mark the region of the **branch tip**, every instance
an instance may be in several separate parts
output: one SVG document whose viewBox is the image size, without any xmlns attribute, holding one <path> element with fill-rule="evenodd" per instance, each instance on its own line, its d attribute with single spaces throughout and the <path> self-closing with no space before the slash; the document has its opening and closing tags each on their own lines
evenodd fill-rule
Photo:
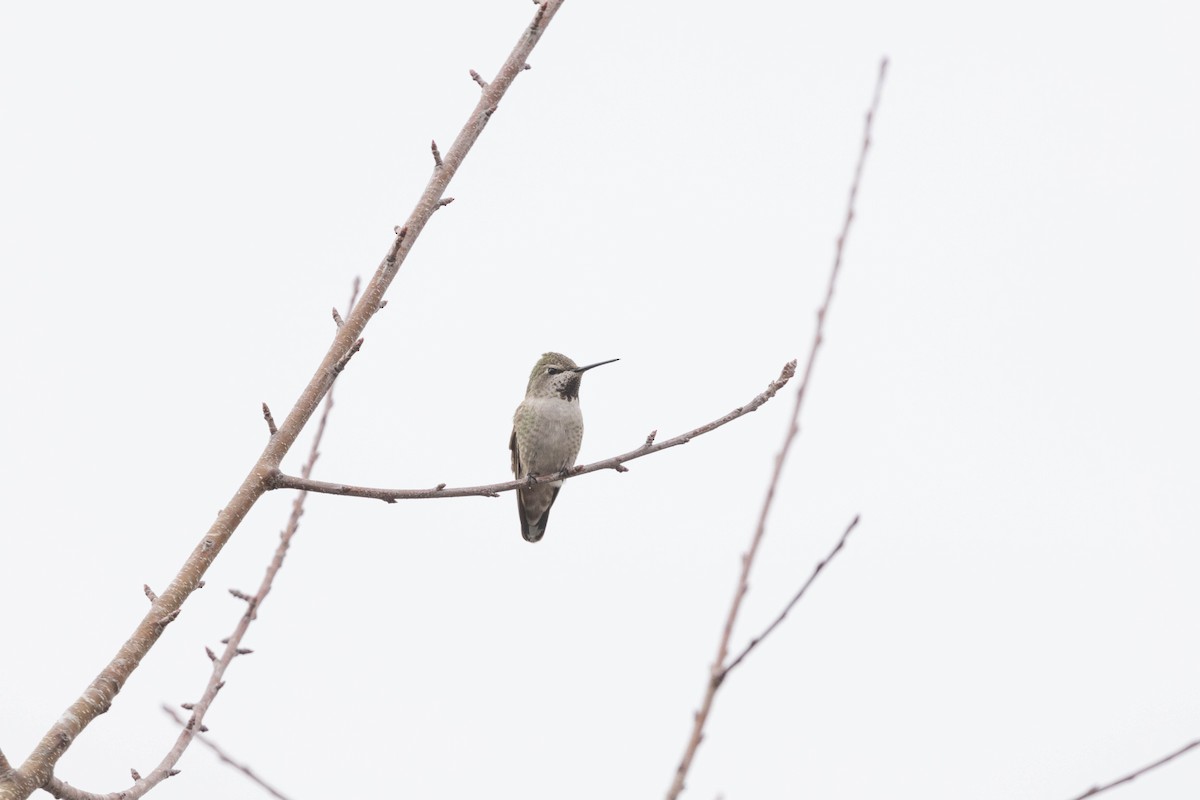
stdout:
<svg viewBox="0 0 1200 800">
<path fill-rule="evenodd" d="M 154 591 L 150 588 L 148 584 L 144 584 L 143 589 L 145 595 L 149 600 L 152 603 L 156 602 L 157 596 Z"/>
<path fill-rule="evenodd" d="M 440 200 L 437 205 L 438 208 L 444 207 L 454 202 L 455 198 L 451 197 L 447 197 Z"/>
<path fill-rule="evenodd" d="M 263 401 L 262 406 L 263 416 L 268 426 L 270 436 L 274 436 L 278 431 L 275 421 L 267 403 Z M 334 313 L 335 319 L 337 319 L 337 313 L 335 308 Z M 339 322 L 339 328 L 341 323 Z"/>
<path fill-rule="evenodd" d="M 341 316 L 336 307 L 332 307 L 332 317 L 337 328 L 343 327 L 344 322 Z"/>
<path fill-rule="evenodd" d="M 486 89 L 488 87 L 488 83 L 472 68 L 469 72 L 470 76 L 482 89 Z"/>
<path fill-rule="evenodd" d="M 431 150 L 435 165 L 435 168 L 440 169 L 443 167 L 443 161 L 436 140 L 431 140 Z"/>
<path fill-rule="evenodd" d="M 205 651 L 211 662 L 215 662 L 218 660 L 217 657 L 211 648 L 205 646 Z"/>
</svg>

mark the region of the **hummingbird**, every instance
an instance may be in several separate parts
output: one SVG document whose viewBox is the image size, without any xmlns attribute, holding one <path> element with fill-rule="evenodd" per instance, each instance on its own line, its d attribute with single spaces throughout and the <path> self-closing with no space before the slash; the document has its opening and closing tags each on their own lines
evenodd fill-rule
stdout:
<svg viewBox="0 0 1200 800">
<path fill-rule="evenodd" d="M 611 359 L 581 367 L 562 354 L 550 352 L 542 355 L 531 371 L 525 398 L 514 413 L 514 425 L 509 444 L 513 474 L 519 479 L 562 473 L 574 466 L 582 441 L 583 423 L 578 397 L 583 372 L 620 359 Z M 562 479 L 551 482 L 528 485 L 516 490 L 522 537 L 529 542 L 538 542 L 544 535 L 550 509 L 559 493 Z"/>
</svg>

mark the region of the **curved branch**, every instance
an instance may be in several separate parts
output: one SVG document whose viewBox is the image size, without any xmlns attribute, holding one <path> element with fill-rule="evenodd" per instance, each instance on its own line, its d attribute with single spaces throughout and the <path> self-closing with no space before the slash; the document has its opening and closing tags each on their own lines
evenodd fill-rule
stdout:
<svg viewBox="0 0 1200 800">
<path fill-rule="evenodd" d="M 288 489 L 381 500 L 390 504 L 400 500 L 481 496 L 496 497 L 501 493 L 534 484 L 561 480 L 606 469 L 612 469 L 621 472 L 627 471 L 623 464 L 638 458 L 689 442 L 694 438 L 709 432 L 756 410 L 773 397 L 794 376 L 797 363 L 794 359 L 786 364 L 777 378 L 768 385 L 767 389 L 746 404 L 711 422 L 667 440 L 655 443 L 656 431 L 649 434 L 641 446 L 628 452 L 586 465 L 573 467 L 569 472 L 546 475 L 530 479 L 513 480 L 488 485 L 448 488 L 444 483 L 428 489 L 392 489 L 367 487 L 319 481 L 289 475 L 276 471 L 269 480 L 269 489 Z"/>
<path fill-rule="evenodd" d="M 406 223 L 397 230 L 397 236 L 352 313 L 337 330 L 330 347 L 296 403 L 232 497 L 171 582 L 114 657 L 84 691 L 54 723 L 21 767 L 0 774 L 0 800 L 20 800 L 51 781 L 54 766 L 79 734 L 101 714 L 105 713 L 122 687 L 191 594 L 200 586 L 202 577 L 259 498 L 270 488 L 271 478 L 332 385 L 340 365 L 375 313 L 382 307 L 383 298 L 416 239 L 439 206 L 445 190 L 517 75 L 522 72 L 531 52 L 564 0 L 547 0 L 539 5 L 532 23 L 523 29 L 519 40 L 491 83 L 483 90 L 475 108 L 431 178 Z"/>
</svg>

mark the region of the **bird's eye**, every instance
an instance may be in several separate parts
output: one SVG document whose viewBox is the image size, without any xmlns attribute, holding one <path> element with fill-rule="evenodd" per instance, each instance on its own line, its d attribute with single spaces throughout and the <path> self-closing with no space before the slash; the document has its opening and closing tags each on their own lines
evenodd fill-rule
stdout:
<svg viewBox="0 0 1200 800">
<path fill-rule="evenodd" d="M 547 375 L 556 375 L 560 374 L 563 370 L 559 368 L 554 367 L 550 366 L 552 367 L 547 367 Z"/>
</svg>

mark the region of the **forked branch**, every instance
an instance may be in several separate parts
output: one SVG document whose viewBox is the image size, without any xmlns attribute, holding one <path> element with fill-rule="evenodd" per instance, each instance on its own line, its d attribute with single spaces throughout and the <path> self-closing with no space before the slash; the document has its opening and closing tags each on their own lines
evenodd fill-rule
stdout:
<svg viewBox="0 0 1200 800">
<path fill-rule="evenodd" d="M 56 763 L 85 728 L 110 707 L 116 695 L 166 628 L 162 621 L 173 619 L 257 500 L 269 489 L 273 476 L 337 377 L 337 368 L 361 336 L 366 325 L 383 304 L 383 298 L 421 231 L 441 204 L 445 190 L 516 77 L 522 72 L 532 51 L 564 0 L 547 0 L 538 6 L 533 22 L 523 28 L 519 40 L 493 80 L 481 92 L 477 104 L 431 178 L 406 223 L 397 228 L 396 239 L 370 281 L 361 300 L 337 330 L 331 344 L 303 392 L 212 526 L 203 536 L 168 587 L 157 598 L 134 632 L 86 689 L 54 723 L 21 766 L 0 772 L 0 800 L 19 800 L 50 783 Z"/>
<path fill-rule="evenodd" d="M 716 695 L 731 665 L 726 666 L 734 626 L 749 585 L 749 575 L 765 532 L 767 518 L 772 505 L 786 458 L 799 432 L 799 416 L 816 360 L 824 338 L 824 329 L 842 264 L 845 245 L 855 214 L 856 201 L 866 159 L 871 143 L 872 127 L 879 105 L 887 64 L 886 58 L 880 64 L 872 101 L 866 116 L 861 147 L 850 189 L 842 228 L 836 240 L 834 256 L 823 301 L 818 309 L 815 329 L 789 423 L 781 447 L 774 460 L 774 467 L 749 548 L 743 556 L 739 578 L 724 625 L 716 655 L 709 671 L 709 676 L 700 708 L 694 714 L 692 731 L 666 796 L 670 800 L 675 800 L 684 790 L 687 775 L 704 735 L 704 729 Z M 853 529 L 853 523 L 843 538 Z M 796 599 L 803 595 L 803 588 Z"/>
</svg>

